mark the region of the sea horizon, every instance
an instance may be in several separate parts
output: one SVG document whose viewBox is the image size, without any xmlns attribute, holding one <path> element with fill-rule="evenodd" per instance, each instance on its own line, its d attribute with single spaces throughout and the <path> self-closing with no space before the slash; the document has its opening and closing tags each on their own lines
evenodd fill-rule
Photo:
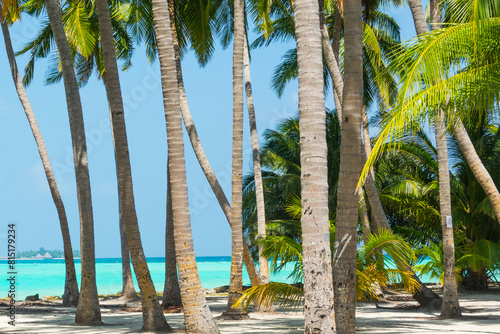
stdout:
<svg viewBox="0 0 500 334">
<path fill-rule="evenodd" d="M 40 298 L 47 296 L 56 296 L 61 297 L 64 291 L 65 269 L 64 259 L 59 258 L 47 259 L 28 259 L 17 261 L 15 266 L 16 276 L 16 300 L 24 300 L 27 296 L 39 294 Z M 229 284 L 231 256 L 197 256 L 198 269 L 203 289 L 211 289 Z M 121 271 L 122 265 L 121 256 L 112 258 L 96 258 L 96 278 L 98 293 L 104 295 L 115 294 L 121 291 L 122 285 L 122 278 Z M 157 291 L 163 291 L 165 276 L 165 256 L 161 257 L 146 257 L 153 282 Z M 288 277 L 292 271 L 291 267 L 275 274 L 270 274 L 271 281 L 293 283 L 296 282 Z M 8 280 L 0 280 L 0 298 L 7 297 L 9 289 Z M 75 268 L 77 275 L 77 280 L 80 287 L 80 259 L 75 259 Z M 250 281 L 245 267 L 243 265 L 243 285 L 250 285 Z M 7 260 L 3 259 L 0 263 L 0 267 L 7 271 Z M 134 284 L 136 291 L 139 291 L 137 283 L 134 276 Z"/>
</svg>

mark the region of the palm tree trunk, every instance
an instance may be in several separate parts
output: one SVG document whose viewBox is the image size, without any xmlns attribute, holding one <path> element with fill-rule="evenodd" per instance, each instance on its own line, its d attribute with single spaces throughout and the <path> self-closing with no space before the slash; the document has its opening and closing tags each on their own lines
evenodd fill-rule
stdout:
<svg viewBox="0 0 500 334">
<path fill-rule="evenodd" d="M 126 300 L 133 300 L 137 298 L 137 294 L 134 288 L 133 280 L 132 275 L 130 263 L 129 248 L 127 242 L 125 227 L 122 217 L 120 217 L 119 227 L 120 231 L 121 250 L 122 264 L 122 297 Z"/>
<path fill-rule="evenodd" d="M 443 292 L 443 299 L 441 311 L 441 317 L 448 318 L 456 318 L 461 317 L 461 313 L 458 298 L 455 265 L 455 249 L 453 233 L 450 181 L 449 176 L 448 155 L 446 133 L 446 127 L 443 112 L 435 116 L 436 143 L 438 156 L 439 174 L 440 213 L 443 236 L 444 277 Z"/>
<path fill-rule="evenodd" d="M 419 35 L 429 32 L 428 28 L 423 10 L 423 8 L 421 0 L 408 0 L 409 5 L 412 15 L 416 32 L 418 36 Z"/>
<path fill-rule="evenodd" d="M 85 133 L 82 109 L 79 91 L 73 65 L 73 60 L 64 29 L 60 4 L 58 0 L 46 0 L 46 6 L 47 12 L 61 60 L 65 90 L 67 102 L 74 159 L 80 218 L 81 276 L 81 288 L 78 305 L 76 311 L 75 323 L 83 325 L 102 324 L 96 283 L 93 215 Z"/>
<path fill-rule="evenodd" d="M 52 196 L 59 218 L 63 241 L 65 264 L 65 282 L 64 293 L 62 297 L 62 306 L 77 306 L 79 295 L 70 236 L 67 218 L 64 205 L 58 189 L 43 138 L 41 133 L 33 110 L 25 90 L 20 76 L 15 58 L 9 31 L 8 26 L 0 13 L 0 20 L 7 54 L 12 75 L 18 96 L 24 110 L 32 131 L 39 153 Z"/>
<path fill-rule="evenodd" d="M 167 209 L 166 214 L 166 229 L 165 262 L 165 281 L 163 293 L 162 308 L 166 309 L 172 306 L 174 307 L 178 307 L 182 306 L 182 302 L 177 271 L 177 265 L 175 249 L 174 226 L 172 207 L 172 200 L 170 180 L 170 174 L 167 169 L 167 198 L 166 205 Z"/>
<path fill-rule="evenodd" d="M 440 109 L 435 117 L 435 123 L 436 145 L 438 157 L 439 177 L 440 211 L 441 222 L 443 238 L 444 277 L 443 292 L 443 299 L 441 311 L 441 317 L 448 318 L 457 318 L 461 317 L 461 312 L 458 298 L 455 265 L 455 250 L 453 228 L 451 202 L 451 191 L 449 174 L 448 153 L 447 145 L 445 115 Z M 436 0 L 430 0 L 431 30 L 441 29 L 441 12 L 440 3 Z"/>
<path fill-rule="evenodd" d="M 232 243 L 231 269 L 230 273 L 229 294 L 227 308 L 224 315 L 232 317 L 234 316 L 239 317 L 244 313 L 242 307 L 233 308 L 233 304 L 241 297 L 242 291 L 243 234 L 242 229 L 242 185 L 243 163 L 243 69 L 244 47 L 245 42 L 244 35 L 244 0 L 234 0 L 234 31 L 233 54 L 233 142 L 232 165 L 231 229 Z"/>
<path fill-rule="evenodd" d="M 438 110 L 435 120 L 435 125 L 436 145 L 438 158 L 439 178 L 440 213 L 442 230 L 444 267 L 443 302 L 442 300 L 441 317 L 448 318 L 457 318 L 461 317 L 461 312 L 458 297 L 455 264 L 455 250 L 453 230 L 451 199 L 451 192 L 449 172 L 448 155 L 446 131 L 445 115 L 442 110 Z M 430 8 L 431 26 L 432 30 L 439 29 L 441 21 L 441 12 L 439 0 L 430 0 L 429 4 Z"/>
<path fill-rule="evenodd" d="M 326 123 L 322 74 L 323 70 L 322 53 L 322 37 L 320 29 L 320 16 L 318 0 L 297 0 L 294 4 L 294 16 L 297 46 L 298 73 L 299 83 L 299 120 L 301 160 L 301 184 L 302 214 L 301 218 L 302 234 L 304 285 L 304 301 L 305 333 L 335 333 L 334 308 L 331 261 L 328 201 Z M 356 202 L 356 222 L 357 220 L 357 200 Z"/>
<path fill-rule="evenodd" d="M 249 117 L 251 136 L 253 159 L 254 176 L 257 210 L 258 239 L 262 238 L 266 236 L 266 222 L 265 209 L 264 192 L 260 159 L 256 118 L 253 100 L 250 67 L 249 52 L 246 39 L 246 34 L 245 32 L 244 55 L 244 72 L 245 86 L 247 106 Z M 262 284 L 269 283 L 269 277 L 268 260 L 262 255 L 263 247 L 259 245 L 259 274 Z"/>
<path fill-rule="evenodd" d="M 356 273 L 356 243 L 358 208 L 357 204 L 358 198 L 356 187 L 360 176 L 362 163 L 361 154 L 361 135 L 363 96 L 363 62 L 362 58 L 363 42 L 363 33 L 361 12 L 361 2 L 357 0 L 344 0 L 344 35 L 345 43 L 344 62 L 351 65 L 346 67 L 344 73 L 343 112 L 342 137 L 340 154 L 341 158 L 339 177 L 335 245 L 335 251 L 333 261 L 333 272 L 335 296 L 335 315 L 338 333 L 355 333 L 355 295 Z"/>
<path fill-rule="evenodd" d="M 484 190 L 492 205 L 498 222 L 500 223 L 500 194 L 494 182 L 489 173 L 484 166 L 474 147 L 462 122 L 459 119 L 456 123 L 453 129 L 455 137 L 464 156 L 474 176 Z"/>
<path fill-rule="evenodd" d="M 328 31 L 325 20 L 323 6 L 323 1 L 319 1 L 320 15 L 321 34 L 322 38 L 322 44 L 323 54 L 332 80 L 333 86 L 334 100 L 339 121 L 340 125 L 342 125 L 342 106 L 341 102 L 343 97 L 343 81 L 338 64 L 338 58 L 331 44 Z M 337 22 L 338 17 L 336 15 L 335 28 L 341 28 L 337 26 L 338 20 Z"/>
<path fill-rule="evenodd" d="M 224 213 L 229 224 L 231 225 L 231 206 L 207 158 L 200 141 L 189 107 L 184 87 L 181 62 L 179 48 L 175 26 L 174 6 L 175 2 L 172 0 L 168 0 L 172 31 L 174 39 L 174 45 L 176 61 L 177 76 L 182 117 L 194 152 L 205 176 L 210 185 L 213 192 L 218 201 L 220 206 Z M 244 262 L 253 287 L 254 286 L 261 284 L 255 265 L 254 261 L 246 241 L 243 237 L 243 254 Z"/>
<path fill-rule="evenodd" d="M 168 152 L 168 168 L 171 178 L 172 209 L 174 225 L 175 248 L 184 314 L 186 331 L 192 333 L 202 333 L 206 334 L 219 333 L 218 328 L 208 307 L 201 284 L 195 257 L 190 219 L 185 162 L 182 123 L 181 116 L 179 112 L 180 108 L 174 44 L 170 21 L 168 4 L 163 0 L 152 0 L 152 10 L 159 56 L 167 132 Z"/>
<path fill-rule="evenodd" d="M 120 219 L 124 221 L 127 238 L 127 243 L 130 249 L 131 258 L 141 294 L 141 299 L 143 318 L 143 331 L 165 330 L 169 328 L 159 304 L 157 294 L 151 278 L 142 246 L 135 208 L 131 170 L 129 155 L 122 97 L 115 51 L 113 33 L 108 2 L 104 0 L 97 0 L 96 5 L 101 35 L 101 44 L 105 71 L 103 76 L 109 105 L 118 179 L 120 210 Z"/>
</svg>

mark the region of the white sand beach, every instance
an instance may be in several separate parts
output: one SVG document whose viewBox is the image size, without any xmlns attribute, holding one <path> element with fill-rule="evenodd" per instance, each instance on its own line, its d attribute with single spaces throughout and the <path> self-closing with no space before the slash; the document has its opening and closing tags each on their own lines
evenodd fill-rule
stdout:
<svg viewBox="0 0 500 334">
<path fill-rule="evenodd" d="M 433 334 L 452 333 L 491 334 L 500 332 L 500 292 L 497 288 L 486 292 L 460 292 L 460 300 L 464 317 L 459 320 L 447 320 L 439 319 L 439 313 L 426 310 L 415 309 L 416 303 L 412 301 L 390 301 L 379 304 L 383 308 L 377 308 L 373 303 L 360 303 L 357 308 L 357 332 L 374 334 L 419 333 Z M 2 306 L 1 312 L 0 333 L 49 333 L 53 334 L 62 333 L 139 333 L 142 325 L 142 314 L 135 309 L 141 305 L 136 303 L 128 304 L 126 308 L 115 299 L 101 299 L 102 315 L 105 326 L 96 327 L 74 326 L 74 314 L 75 308 L 63 308 L 58 306 L 58 302 L 52 302 L 48 301 L 38 302 L 38 306 L 17 306 L 16 327 L 7 325 L 6 308 Z M 250 320 L 234 321 L 222 320 L 218 321 L 221 333 L 235 333 L 270 334 L 286 333 L 295 334 L 303 333 L 303 324 L 304 318 L 302 311 L 287 312 L 279 311 L 271 313 L 249 313 Z M 219 316 L 225 309 L 227 300 L 225 296 L 212 295 L 207 297 L 211 309 L 214 316 Z M 183 328 L 183 313 L 166 314 L 167 320 L 171 327 L 181 332 Z"/>
</svg>

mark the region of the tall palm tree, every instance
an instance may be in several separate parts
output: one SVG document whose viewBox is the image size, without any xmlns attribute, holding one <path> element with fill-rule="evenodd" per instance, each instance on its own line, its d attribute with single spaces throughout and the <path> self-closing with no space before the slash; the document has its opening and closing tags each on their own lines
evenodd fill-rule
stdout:
<svg viewBox="0 0 500 334">
<path fill-rule="evenodd" d="M 450 229 L 453 225 L 451 215 L 451 204 L 449 200 L 449 183 L 441 183 L 447 181 L 448 175 L 446 139 L 445 135 L 446 129 L 444 109 L 448 108 L 449 102 L 454 100 L 449 97 L 432 105 L 429 99 L 424 99 L 422 104 L 422 92 L 415 92 L 415 96 L 419 96 L 419 104 L 435 110 L 436 140 L 438 144 L 442 166 L 441 168 L 440 187 L 443 195 L 442 200 L 442 209 L 441 223 L 443 230 L 443 242 L 446 262 L 445 275 L 448 279 L 445 282 L 444 305 L 442 309 L 442 315 L 448 317 L 459 317 L 460 313 L 454 272 L 454 255 L 453 234 Z M 412 91 L 421 84 L 421 76 L 425 71 L 424 78 L 426 85 L 423 92 L 431 90 L 435 91 L 435 87 L 441 87 L 450 81 L 444 77 L 450 65 L 437 60 L 442 51 L 441 47 L 434 55 L 434 49 L 427 47 L 423 53 L 418 53 L 418 57 L 414 58 L 410 63 L 406 62 L 418 47 L 418 43 L 414 50 L 408 53 L 409 57 L 404 55 L 404 59 L 399 59 L 399 64 L 405 64 L 404 69 L 401 73 L 407 72 L 404 76 L 403 90 L 400 94 L 403 100 L 410 96 Z M 420 19 L 421 5 L 412 4 L 411 8 L 414 15 L 415 26 L 420 40 L 420 45 L 425 44 L 429 39 L 424 35 L 427 31 L 426 22 Z M 437 2 L 431 0 L 431 26 L 433 30 L 440 30 L 441 11 Z M 422 64 L 428 64 L 426 54 L 434 58 L 434 65 L 439 69 L 428 68 L 424 70 Z M 434 100 L 439 100 L 439 96 L 447 96 L 461 90 L 447 89 L 443 95 L 434 94 Z M 411 103 L 411 98 L 402 103 L 396 108 L 402 111 L 401 106 L 406 109 Z M 463 130 L 459 135 L 464 139 L 467 135 Z M 455 50 L 451 59 L 457 59 Z M 476 163 L 480 165 L 480 160 L 476 158 Z M 467 150 L 468 154 L 474 150 Z M 403 120 L 399 117 L 398 123 Z M 448 38 L 453 35 L 448 33 Z M 460 68 L 464 63 L 460 62 Z M 462 78 L 460 84 L 464 83 Z"/>
<path fill-rule="evenodd" d="M 486 83 L 491 81 L 489 73 L 497 73 L 493 69 L 498 63 L 498 58 L 491 58 L 483 57 L 481 52 L 477 52 L 477 47 L 483 44 L 482 40 L 498 37 L 498 33 L 494 33 L 492 22 L 487 20 L 479 24 L 481 16 L 474 16 L 473 23 L 458 24 L 446 28 L 438 29 L 441 17 L 440 11 L 433 10 L 433 32 L 425 34 L 425 21 L 415 19 L 416 27 L 419 34 L 418 40 L 399 58 L 394 67 L 404 74 L 400 101 L 396 107 L 394 114 L 387 119 L 385 134 L 380 137 L 377 146 L 387 138 L 387 129 L 394 129 L 396 123 L 401 123 L 408 119 L 422 119 L 423 114 L 427 115 L 429 110 L 434 111 L 434 115 L 445 112 L 449 122 L 449 126 L 456 122 L 460 125 L 460 121 L 455 113 L 455 107 L 466 108 L 471 107 L 472 103 L 476 104 L 475 108 L 490 103 L 484 96 L 488 96 L 489 89 L 483 84 L 477 85 L 478 82 Z M 443 311 L 448 316 L 458 316 L 458 302 L 452 292 L 445 295 L 456 302 L 447 304 Z M 490 183 L 489 191 L 495 189 L 493 181 L 484 174 L 477 178 L 484 184 Z M 473 169 L 479 172 L 477 168 L 481 163 L 476 155 L 466 159 L 470 162 L 474 162 Z M 476 89 L 481 86 L 485 88 L 482 94 L 477 95 L 468 91 L 469 87 Z M 481 7 L 481 2 L 472 1 L 467 3 L 469 9 Z M 491 9 L 498 6 L 498 2 L 491 2 L 494 6 L 483 12 L 492 13 Z M 466 133 L 463 131 L 456 136 L 466 140 Z M 457 13 L 467 13 L 463 6 Z M 488 191 L 493 204 L 496 198 L 491 197 L 492 192 Z M 451 251 L 447 251 L 445 255 L 449 260 Z M 431 3 L 431 9 L 437 8 L 436 3 Z M 443 219 L 442 225 L 445 230 L 447 225 Z M 472 153 L 472 149 L 464 150 L 468 154 Z M 465 96 L 468 102 L 462 103 Z M 447 16 L 451 7 L 447 7 Z M 444 132 L 438 128 L 437 133 Z M 472 37 L 475 43 L 469 42 Z M 441 120 L 437 119 L 438 127 Z M 452 247 L 449 242 L 446 247 Z M 404 112 L 407 116 L 401 117 Z M 401 132 L 397 129 L 396 134 Z M 419 107 L 414 108 L 418 103 Z M 475 58 L 480 55 L 479 59 Z"/>
<path fill-rule="evenodd" d="M 297 54 L 299 85 L 300 142 L 301 152 L 301 187 L 302 209 L 301 223 L 302 229 L 304 285 L 305 333 L 335 333 L 333 289 L 331 271 L 330 232 L 328 216 L 328 201 L 326 128 L 323 86 L 323 68 L 321 52 L 322 45 L 320 28 L 319 5 L 317 1 L 311 0 L 297 0 L 294 4 L 294 18 L 297 43 Z"/>
<path fill-rule="evenodd" d="M 251 135 L 253 164 L 255 187 L 255 191 L 257 207 L 257 222 L 259 238 L 266 236 L 266 227 L 265 204 L 263 184 L 259 148 L 257 128 L 251 81 L 250 60 L 246 33 L 245 31 L 244 52 L 244 74 L 246 97 L 249 119 Z M 259 246 L 259 275 L 261 284 L 269 283 L 269 278 L 268 259 L 262 255 L 263 248 Z"/>
<path fill-rule="evenodd" d="M 91 1 L 82 1 L 78 2 L 70 2 L 63 12 L 63 20 L 66 25 L 72 27 L 76 26 L 80 29 L 68 29 L 70 48 L 74 56 L 74 67 L 78 70 L 76 74 L 79 85 L 82 86 L 86 84 L 95 70 L 99 78 L 106 79 L 103 75 L 104 68 L 98 31 L 99 31 L 98 17 Z M 132 300 L 138 298 L 134 288 L 130 263 L 129 248 L 126 238 L 125 225 L 124 221 L 128 216 L 122 213 L 125 207 L 122 202 L 121 187 L 118 188 L 120 200 L 119 211 L 119 224 L 121 244 L 122 264 L 122 297 L 126 300 Z M 30 53 L 30 59 L 26 67 L 26 73 L 23 80 L 27 86 L 32 79 L 36 59 L 46 57 L 51 50 L 53 36 L 50 24 L 46 24 L 35 38 L 24 47 L 18 54 Z M 124 69 L 129 67 L 132 54 L 131 39 L 125 28 L 124 22 L 115 15 L 113 19 L 113 25 L 117 47 L 117 57 L 124 62 Z M 59 60 L 56 56 L 49 64 L 46 83 L 51 84 L 59 82 L 62 77 L 62 73 L 59 64 Z M 42 10 L 44 2 L 33 2 L 25 5 L 24 10 L 31 14 L 38 15 Z M 120 10 L 119 6 L 115 5 L 115 10 Z M 120 176 L 117 168 L 117 178 Z"/>
<path fill-rule="evenodd" d="M 98 16 L 104 67 L 103 80 L 105 84 L 110 111 L 113 138 L 117 168 L 121 214 L 124 222 L 127 239 L 132 261 L 141 293 L 141 300 L 143 316 L 143 331 L 152 331 L 170 328 L 163 315 L 147 264 L 142 246 L 135 208 L 131 170 L 124 115 L 124 110 L 114 44 L 113 31 L 108 2 L 104 0 L 96 0 L 96 7 Z"/>
<path fill-rule="evenodd" d="M 191 114 L 184 86 L 181 62 L 182 50 L 186 47 L 187 39 L 191 40 L 192 47 L 201 66 L 207 63 L 213 51 L 213 42 L 212 31 L 214 26 L 213 21 L 218 8 L 211 3 L 187 1 L 180 1 L 168 0 L 176 58 L 177 76 L 179 89 L 182 118 L 188 134 L 191 145 L 204 174 L 211 187 L 228 222 L 231 227 L 231 206 L 212 168 L 204 151 Z M 132 6 L 130 23 L 134 31 L 137 31 L 139 39 L 146 41 L 148 58 L 154 60 L 156 53 L 156 47 L 151 20 L 149 14 L 151 5 L 150 1 L 133 1 Z M 254 261 L 246 241 L 244 238 L 243 243 L 243 257 L 252 285 L 260 284 Z M 228 20 L 221 20 L 218 22 L 225 22 Z"/>
<path fill-rule="evenodd" d="M 357 181 L 360 177 L 362 164 L 361 155 L 361 137 L 363 94 L 363 27 L 361 2 L 356 0 L 344 0 L 344 63 L 349 65 L 344 68 L 344 85 L 342 105 L 342 135 L 340 156 L 341 160 L 339 178 L 336 222 L 335 251 L 333 258 L 333 274 L 335 297 L 335 316 L 338 331 L 342 333 L 355 333 L 355 288 L 356 266 L 356 240 L 358 217 L 358 208 Z"/>
<path fill-rule="evenodd" d="M 177 270 L 177 266 L 175 248 L 174 226 L 172 208 L 172 198 L 170 180 L 170 174 L 167 167 L 167 197 L 166 220 L 165 256 L 165 281 L 163 293 L 162 308 L 167 309 L 170 307 L 177 307 L 182 306 L 182 302 Z"/>
<path fill-rule="evenodd" d="M 396 46 L 399 42 L 399 28 L 392 18 L 376 10 L 377 4 L 371 1 L 365 5 L 363 32 L 364 88 L 364 100 L 366 107 L 370 106 L 377 98 L 383 102 L 384 108 L 389 105 L 395 90 L 395 83 L 391 76 L 386 73 L 385 65 L 390 58 L 390 48 Z M 266 45 L 275 40 L 290 39 L 294 37 L 293 24 L 289 24 L 293 17 L 293 9 L 288 2 L 271 2 L 269 8 L 257 1 L 254 11 L 259 14 L 256 21 L 262 35 L 251 45 L 256 46 Z M 322 38 L 325 67 L 324 77 L 328 77 L 328 71 L 333 83 L 335 104 L 339 106 L 343 95 L 344 81 L 338 67 L 341 60 L 337 61 L 339 50 L 340 29 L 342 18 L 340 11 L 335 8 L 335 20 L 332 28 L 332 9 L 328 5 L 324 13 L 331 17 L 323 21 L 328 21 L 329 25 L 322 24 Z M 379 228 L 387 229 L 391 228 L 379 199 L 377 190 L 371 172 L 367 177 L 364 188 L 370 205 L 370 211 L 375 234 Z M 273 75 L 273 87 L 280 97 L 286 83 L 297 76 L 296 50 L 292 49 L 286 53 L 281 64 L 277 66 Z M 423 307 L 440 300 L 439 296 L 424 285 L 420 284 L 421 288 L 414 291 L 414 297 Z M 372 149 L 367 124 L 366 108 L 363 108 L 363 135 L 365 152 L 368 157 Z M 337 111 L 341 122 L 341 107 Z M 413 278 L 420 282 L 418 276 L 414 274 Z M 398 269 L 412 270 L 407 266 Z M 329 37 L 329 31 L 333 31 L 332 38 Z"/>
<path fill-rule="evenodd" d="M 437 152 L 438 154 L 440 207 L 444 264 L 443 302 L 441 310 L 441 317 L 450 318 L 457 318 L 461 317 L 461 312 L 458 297 L 455 264 L 455 247 L 452 216 L 451 199 L 451 190 L 449 174 L 448 149 L 446 133 L 445 112 L 438 107 L 434 120 Z M 441 12 L 440 3 L 436 0 L 430 0 L 429 5 L 430 9 L 431 29 L 433 30 L 441 28 Z"/>
<path fill-rule="evenodd" d="M 32 131 L 44 169 L 54 203 L 58 214 L 63 241 L 65 264 L 65 281 L 64 292 L 62 298 L 62 306 L 77 306 L 79 295 L 73 256 L 73 252 L 71 242 L 67 218 L 64 205 L 58 189 L 43 138 L 41 133 L 33 110 L 25 90 L 16 62 L 7 22 L 5 18 L 0 14 L 0 22 L 2 29 L 4 41 L 12 75 L 18 96 L 24 110 Z M 7 9 L 2 8 L 2 12 L 7 11 Z M 17 6 L 17 2 L 12 5 Z"/>
<path fill-rule="evenodd" d="M 161 71 L 161 75 L 167 132 L 168 150 L 168 165 L 170 176 L 174 227 L 176 258 L 179 272 L 181 292 L 186 328 L 187 332 L 214 333 L 220 333 L 207 305 L 204 293 L 202 289 L 195 258 L 189 211 L 182 125 L 177 77 L 173 35 L 172 35 L 168 4 L 164 1 L 152 0 L 152 10 Z"/>
<path fill-rule="evenodd" d="M 233 137 L 232 166 L 232 185 L 231 208 L 231 231 L 232 241 L 231 264 L 229 294 L 227 308 L 224 314 L 230 317 L 239 317 L 244 314 L 241 307 L 237 308 L 233 306 L 237 300 L 241 297 L 242 289 L 242 278 L 243 246 L 242 218 L 243 154 L 243 66 L 245 37 L 244 8 L 244 0 L 233 0 L 234 11 L 234 21 L 233 28 L 234 32 L 233 51 Z"/>
<path fill-rule="evenodd" d="M 46 6 L 47 12 L 61 60 L 66 95 L 72 140 L 80 218 L 81 244 L 81 287 L 75 322 L 84 325 L 102 324 L 97 291 L 95 271 L 95 259 L 93 218 L 90 183 L 84 125 L 81 102 L 70 49 L 66 37 L 63 24 L 61 7 L 58 0 L 46 0 Z"/>
</svg>

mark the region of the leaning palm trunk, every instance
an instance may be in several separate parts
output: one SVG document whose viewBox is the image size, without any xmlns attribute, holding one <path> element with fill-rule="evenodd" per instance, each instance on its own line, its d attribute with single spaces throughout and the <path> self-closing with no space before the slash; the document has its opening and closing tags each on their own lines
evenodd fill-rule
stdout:
<svg viewBox="0 0 500 334">
<path fill-rule="evenodd" d="M 328 201 L 327 163 L 326 126 L 322 74 L 323 70 L 322 55 L 322 44 L 320 27 L 319 6 L 317 0 L 297 0 L 294 4 L 294 16 L 297 46 L 298 73 L 299 83 L 299 118 L 300 142 L 302 214 L 301 219 L 303 256 L 305 333 L 335 333 L 333 289 L 332 279 Z M 357 200 L 356 203 L 356 222 L 357 220 Z"/>
<path fill-rule="evenodd" d="M 457 318 L 461 316 L 461 312 L 458 297 L 455 264 L 455 250 L 453 230 L 451 199 L 451 192 L 449 172 L 448 155 L 445 116 L 444 111 L 438 109 L 435 119 L 435 125 L 436 145 L 438 158 L 439 180 L 440 216 L 441 220 L 442 232 L 444 268 L 443 298 L 441 312 L 441 317 L 450 318 Z M 430 5 L 431 30 L 440 29 L 441 17 L 441 12 L 439 0 L 430 0 L 429 7 Z"/>
<path fill-rule="evenodd" d="M 231 225 L 231 206 L 208 160 L 204 151 L 193 120 L 190 111 L 184 87 L 181 62 L 180 55 L 175 26 L 174 5 L 174 0 L 168 0 L 172 31 L 174 38 L 174 47 L 176 59 L 176 64 L 180 103 L 181 110 L 183 121 L 185 126 L 194 152 L 205 176 L 210 185 L 229 224 Z M 257 274 L 255 264 L 252 255 L 245 239 L 243 239 L 243 255 L 244 261 L 252 286 L 256 286 L 261 284 L 260 279 Z"/>
<path fill-rule="evenodd" d="M 340 125 L 342 125 L 342 111 L 343 85 L 343 81 L 338 64 L 338 58 L 331 44 L 329 35 L 325 20 L 323 6 L 323 2 L 319 0 L 320 14 L 320 21 L 322 41 L 322 48 L 324 57 L 332 80 L 333 86 L 334 100 L 337 113 L 339 120 Z M 340 20 L 336 15 L 335 28 L 341 28 L 337 26 Z"/>
<path fill-rule="evenodd" d="M 73 65 L 73 60 L 64 29 L 60 4 L 58 0 L 46 0 L 46 8 L 49 19 L 61 60 L 64 83 L 67 102 L 74 159 L 80 218 L 81 276 L 81 289 L 75 319 L 76 324 L 88 325 L 101 324 L 101 319 L 96 282 L 93 215 L 85 133 L 82 109 L 79 91 Z"/>
<path fill-rule="evenodd" d="M 453 128 L 453 132 L 461 150 L 474 176 L 484 190 L 492 205 L 498 222 L 500 223 L 500 194 L 491 176 L 482 163 L 468 135 L 468 134 L 461 121 L 457 121 Z"/>
<path fill-rule="evenodd" d="M 182 306 L 182 302 L 178 278 L 176 260 L 174 232 L 174 226 L 172 210 L 172 198 L 170 180 L 170 174 L 167 169 L 167 199 L 166 204 L 167 208 L 166 215 L 166 227 L 165 250 L 165 281 L 163 293 L 162 308 L 166 309 L 170 307 L 177 307 Z"/>
<path fill-rule="evenodd" d="M 170 175 L 175 242 L 175 248 L 184 314 L 186 331 L 190 333 L 202 333 L 206 334 L 219 333 L 218 328 L 209 310 L 201 284 L 195 257 L 190 219 L 188 197 L 184 150 L 182 123 L 180 112 L 180 108 L 173 35 L 172 35 L 168 4 L 162 0 L 152 0 L 152 8 L 155 31 L 159 55 L 167 132 L 168 152 L 168 168 Z"/>
<path fill-rule="evenodd" d="M 32 131 L 39 153 L 52 196 L 59 218 L 63 241 L 65 264 L 66 273 L 65 274 L 65 282 L 64 293 L 62 297 L 62 306 L 77 306 L 79 295 L 70 236 L 67 218 L 64 205 L 59 192 L 42 135 L 39 128 L 35 115 L 23 85 L 21 77 L 19 73 L 12 46 L 10 35 L 7 24 L 0 15 L 0 21 L 9 62 L 12 75 L 18 96 L 24 110 Z"/>
<path fill-rule="evenodd" d="M 242 307 L 232 307 L 241 296 L 242 292 L 243 235 L 242 228 L 242 190 L 243 158 L 243 76 L 244 32 L 245 27 L 244 22 L 244 0 L 234 0 L 234 32 L 233 55 L 233 141 L 232 164 L 231 231 L 232 240 L 231 267 L 230 273 L 229 294 L 227 308 L 224 315 L 231 317 L 239 317 L 244 313 Z"/>
<path fill-rule="evenodd" d="M 122 267 L 122 297 L 126 300 L 133 300 L 137 298 L 137 294 L 134 287 L 131 268 L 130 263 L 130 256 L 129 249 L 127 241 L 126 232 L 123 218 L 124 217 L 120 216 L 119 228 L 120 232 L 121 249 Z"/>
<path fill-rule="evenodd" d="M 110 112 L 118 181 L 120 208 L 120 217 L 124 222 L 127 240 L 134 269 L 140 290 L 143 318 L 143 331 L 151 331 L 160 330 L 169 328 L 159 304 L 158 299 L 150 274 L 142 246 L 135 208 L 131 170 L 124 115 L 124 111 L 118 72 L 112 27 L 108 4 L 106 0 L 97 0 L 96 5 L 101 35 L 101 44 L 105 69 L 104 78 Z"/>
<path fill-rule="evenodd" d="M 266 233 L 266 222 L 265 209 L 264 192 L 260 159 L 256 118 L 253 100 L 248 46 L 245 37 L 244 50 L 244 73 L 246 97 L 250 125 L 252 146 L 254 175 L 257 215 L 257 227 L 258 239 L 265 237 Z M 262 254 L 264 246 L 260 245 L 258 250 L 259 254 L 259 274 L 262 285 L 263 284 L 269 283 L 269 277 L 268 260 Z"/>
<path fill-rule="evenodd" d="M 344 27 L 345 49 L 344 55 L 345 63 L 350 65 L 345 67 L 344 75 L 342 136 L 340 152 L 340 162 L 339 180 L 337 196 L 338 200 L 337 204 L 335 246 L 335 251 L 333 259 L 333 273 L 335 297 L 335 316 L 338 333 L 355 333 L 355 295 L 356 273 L 356 243 L 358 212 L 358 197 L 356 188 L 361 172 L 362 163 L 361 154 L 361 137 L 363 94 L 363 62 L 362 58 L 363 42 L 363 34 L 361 14 L 361 2 L 357 0 L 344 0 Z"/>
</svg>

